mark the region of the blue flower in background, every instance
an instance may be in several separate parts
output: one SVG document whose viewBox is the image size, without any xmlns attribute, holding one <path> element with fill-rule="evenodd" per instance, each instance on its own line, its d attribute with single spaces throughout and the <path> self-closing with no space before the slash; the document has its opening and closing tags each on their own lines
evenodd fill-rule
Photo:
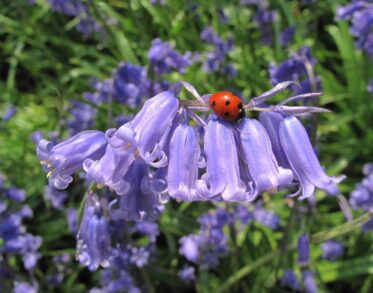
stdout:
<svg viewBox="0 0 373 293">
<path fill-rule="evenodd" d="M 294 272 L 290 269 L 286 269 L 283 276 L 281 280 L 281 285 L 283 286 L 287 286 L 294 290 L 300 290 L 300 285 L 298 280 Z"/>
<path fill-rule="evenodd" d="M 340 242 L 331 240 L 329 241 L 327 241 L 321 244 L 321 246 L 323 253 L 323 258 L 334 261 L 341 257 L 342 256 L 344 252 L 344 248 L 342 244 Z"/>
<path fill-rule="evenodd" d="M 310 258 L 310 246 L 309 239 L 308 235 L 303 234 L 303 235 L 300 236 L 298 240 L 298 262 L 299 264 L 304 266 L 309 264 Z"/>
<path fill-rule="evenodd" d="M 363 0 L 359 1 L 353 1 L 349 4 L 345 6 L 339 7 L 337 10 L 337 18 L 345 20 L 351 20 L 352 24 L 350 31 L 353 36 L 357 38 L 356 44 L 357 48 L 364 50 L 367 53 L 373 58 L 373 3 L 369 0 Z"/>
</svg>

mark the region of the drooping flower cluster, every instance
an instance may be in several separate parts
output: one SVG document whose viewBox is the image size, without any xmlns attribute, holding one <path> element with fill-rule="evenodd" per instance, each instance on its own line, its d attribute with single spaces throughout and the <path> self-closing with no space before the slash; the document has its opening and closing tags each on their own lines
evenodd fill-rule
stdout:
<svg viewBox="0 0 373 293">
<path fill-rule="evenodd" d="M 370 0 L 361 0 L 357 1 L 353 1 L 349 4 L 345 6 L 339 7 L 337 10 L 337 18 L 345 20 L 351 20 L 352 24 L 350 31 L 353 36 L 357 38 L 356 44 L 357 48 L 363 50 L 367 53 L 373 58 L 373 2 Z"/>
<path fill-rule="evenodd" d="M 314 67 L 316 63 L 316 59 L 312 57 L 311 53 L 310 48 L 306 47 L 302 47 L 299 51 L 294 53 L 291 57 L 279 65 L 270 64 L 269 71 L 271 82 L 274 85 L 278 83 L 290 80 L 296 82 L 300 84 L 300 86 L 293 86 L 292 89 L 295 93 L 299 94 L 313 92 L 317 91 L 321 91 L 321 82 L 320 77 L 314 75 Z"/>
<path fill-rule="evenodd" d="M 24 269 L 31 273 L 33 272 L 41 255 L 39 254 L 38 250 L 42 242 L 42 238 L 27 232 L 25 227 L 23 221 L 33 217 L 33 212 L 27 204 L 22 204 L 26 198 L 26 194 L 23 190 L 13 186 L 9 187 L 5 186 L 4 178 L 0 173 L 0 271 L 10 271 L 8 261 L 12 255 L 22 256 Z M 9 286 L 9 282 L 19 277 L 10 275 L 4 279 L 1 276 L 0 291 L 6 290 L 4 286 Z M 14 282 L 14 289 L 15 291 L 22 286 L 32 286 L 25 282 Z"/>
<path fill-rule="evenodd" d="M 202 40 L 214 46 L 214 50 L 206 54 L 205 59 L 203 66 L 204 71 L 208 72 L 208 73 L 220 71 L 226 75 L 231 76 L 236 76 L 236 71 L 233 66 L 226 61 L 228 53 L 232 50 L 233 46 L 233 40 L 230 35 L 226 41 L 219 37 L 214 30 L 210 27 L 205 27 L 203 31 L 201 32 L 200 36 Z"/>
<path fill-rule="evenodd" d="M 300 189 L 292 195 L 302 199 L 312 196 L 316 186 L 333 194 L 338 192 L 337 184 L 343 177 L 336 178 L 327 176 L 321 167 L 314 152 L 306 132 L 300 121 L 291 114 L 325 111 L 314 107 L 286 106 L 287 102 L 315 95 L 309 94 L 292 97 L 275 106 L 264 104 L 268 98 L 291 85 L 291 82 L 286 82 L 252 100 L 245 107 L 249 110 L 262 110 L 259 120 L 246 118 L 233 123 L 225 121 L 211 114 L 206 122 L 192 110 L 196 108 L 206 110 L 204 97 L 200 97 L 195 88 L 185 82 L 181 84 L 196 97 L 198 101 L 181 101 L 177 98 L 178 90 L 163 92 L 146 101 L 142 109 L 133 119 L 116 129 L 109 129 L 105 133 L 94 130 L 84 131 L 56 145 L 44 140 L 39 141 L 37 152 L 44 169 L 48 174 L 50 185 L 58 189 L 65 189 L 71 182 L 73 173 L 84 168 L 87 179 L 101 187 L 106 186 L 112 193 L 105 204 L 91 196 L 87 202 L 84 216 L 78 235 L 79 261 L 93 269 L 108 264 L 112 255 L 107 215 L 113 220 L 154 221 L 162 211 L 162 204 L 167 197 L 184 201 L 209 200 L 213 201 L 244 202 L 252 201 L 265 192 L 272 193 L 284 188 L 298 185 Z M 279 224 L 277 218 L 259 207 L 253 213 L 251 217 L 275 229 Z M 201 125 L 202 131 L 197 132 L 194 126 L 188 123 L 190 117 Z M 133 250 L 133 254 L 144 255 L 142 251 Z M 135 257 L 138 266 L 144 261 Z"/>
</svg>

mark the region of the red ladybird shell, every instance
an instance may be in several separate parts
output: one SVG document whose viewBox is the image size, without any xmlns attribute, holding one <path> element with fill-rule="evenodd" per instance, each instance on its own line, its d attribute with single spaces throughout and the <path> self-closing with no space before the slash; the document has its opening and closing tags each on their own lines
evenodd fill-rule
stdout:
<svg viewBox="0 0 373 293">
<path fill-rule="evenodd" d="M 245 113 L 241 99 L 230 92 L 226 91 L 221 91 L 223 92 L 218 92 L 213 94 L 209 99 L 209 105 L 216 115 L 221 118 L 228 121 L 235 121 L 239 119 L 244 117 Z"/>
</svg>

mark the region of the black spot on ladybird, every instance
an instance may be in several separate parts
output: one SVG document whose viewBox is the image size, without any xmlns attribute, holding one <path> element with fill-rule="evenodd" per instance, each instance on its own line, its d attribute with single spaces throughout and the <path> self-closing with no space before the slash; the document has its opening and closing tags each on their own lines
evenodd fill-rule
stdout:
<svg viewBox="0 0 373 293">
<path fill-rule="evenodd" d="M 228 111 L 224 113 L 224 116 L 229 116 L 230 115 Z"/>
<path fill-rule="evenodd" d="M 225 104 L 227 107 L 230 103 L 230 100 L 228 98 L 225 102 Z"/>
<path fill-rule="evenodd" d="M 212 100 L 211 107 L 215 107 L 216 103 L 217 102 L 213 101 Z"/>
</svg>

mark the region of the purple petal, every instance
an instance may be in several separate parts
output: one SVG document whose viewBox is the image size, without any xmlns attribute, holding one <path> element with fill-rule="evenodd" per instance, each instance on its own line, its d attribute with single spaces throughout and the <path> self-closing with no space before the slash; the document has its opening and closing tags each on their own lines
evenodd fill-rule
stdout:
<svg viewBox="0 0 373 293">
<path fill-rule="evenodd" d="M 198 199 L 195 187 L 198 177 L 198 163 L 200 154 L 200 150 L 198 137 L 193 127 L 186 125 L 188 124 L 183 123 L 176 128 L 173 134 L 170 145 L 169 163 L 167 176 L 168 190 L 170 196 L 176 199 L 189 201 Z"/>
<path fill-rule="evenodd" d="M 292 168 L 301 184 L 302 194 L 301 199 L 311 196 L 314 191 L 315 186 L 325 190 L 329 193 L 334 194 L 338 192 L 338 188 L 336 184 L 343 180 L 346 176 L 332 177 L 327 176 L 321 167 L 313 149 L 306 131 L 300 121 L 294 117 L 290 116 L 285 118 L 280 125 L 280 140 Z"/>
</svg>

